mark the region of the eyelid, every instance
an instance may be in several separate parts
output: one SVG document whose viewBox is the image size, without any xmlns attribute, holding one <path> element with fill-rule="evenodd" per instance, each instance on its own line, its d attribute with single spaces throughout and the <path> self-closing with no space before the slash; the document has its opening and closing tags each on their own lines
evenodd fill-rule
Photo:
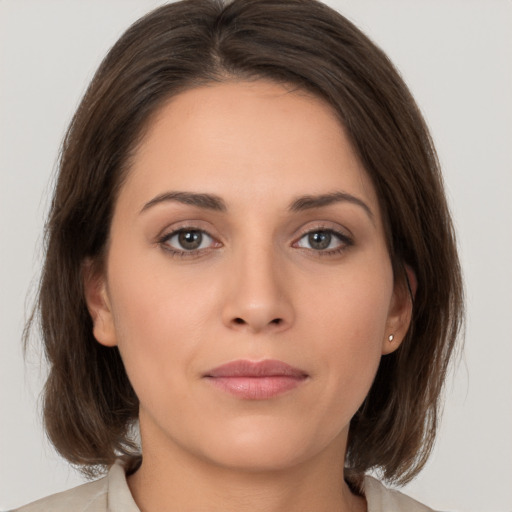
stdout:
<svg viewBox="0 0 512 512">
<path fill-rule="evenodd" d="M 183 218 L 183 220 L 179 219 L 173 222 L 167 223 L 158 232 L 155 238 L 157 239 L 178 231 L 186 229 L 201 231 L 208 233 L 211 237 L 217 238 L 217 236 L 211 233 L 216 231 L 211 224 L 200 218 Z"/>
<path fill-rule="evenodd" d="M 346 227 L 334 222 L 328 221 L 318 221 L 316 222 L 309 222 L 298 230 L 296 235 L 293 239 L 297 240 L 306 235 L 313 232 L 320 231 L 326 231 L 334 233 L 345 239 L 350 239 L 351 241 L 354 237 L 351 231 Z"/>
</svg>

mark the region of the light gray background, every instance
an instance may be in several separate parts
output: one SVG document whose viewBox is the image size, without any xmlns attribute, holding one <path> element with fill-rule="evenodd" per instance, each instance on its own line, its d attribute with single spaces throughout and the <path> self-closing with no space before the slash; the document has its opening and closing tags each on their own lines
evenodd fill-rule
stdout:
<svg viewBox="0 0 512 512">
<path fill-rule="evenodd" d="M 404 491 L 440 510 L 500 512 L 512 511 L 512 337 L 510 329 L 512 314 L 512 56 L 512 4 L 510 0 L 329 0 L 332 5 L 354 21 L 386 51 L 404 75 L 430 125 L 444 169 L 447 189 L 457 228 L 467 288 L 467 340 L 464 358 L 448 381 L 445 414 L 436 448 L 426 470 Z M 27 363 L 22 360 L 20 339 L 26 310 L 27 290 L 34 287 L 40 267 L 43 218 L 47 208 L 50 177 L 55 166 L 59 145 L 70 117 L 103 55 L 130 23 L 162 1 L 150 0 L 0 0 L 0 347 L 0 509 L 6 509 L 70 487 L 83 481 L 49 447 L 42 432 L 36 406 L 44 374 L 37 350 L 31 351 Z"/>
</svg>

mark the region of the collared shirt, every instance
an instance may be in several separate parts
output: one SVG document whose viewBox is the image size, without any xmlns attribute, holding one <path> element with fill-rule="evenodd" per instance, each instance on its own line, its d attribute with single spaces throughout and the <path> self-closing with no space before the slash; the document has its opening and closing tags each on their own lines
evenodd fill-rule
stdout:
<svg viewBox="0 0 512 512">
<path fill-rule="evenodd" d="M 128 486 L 123 465 L 119 462 L 112 466 L 107 475 L 100 479 L 42 499 L 22 507 L 11 512 L 140 512 L 132 496 Z M 366 475 L 363 485 L 363 489 L 368 505 L 368 512 L 433 512 L 432 510 L 398 491 L 389 489 L 372 477 Z"/>
</svg>

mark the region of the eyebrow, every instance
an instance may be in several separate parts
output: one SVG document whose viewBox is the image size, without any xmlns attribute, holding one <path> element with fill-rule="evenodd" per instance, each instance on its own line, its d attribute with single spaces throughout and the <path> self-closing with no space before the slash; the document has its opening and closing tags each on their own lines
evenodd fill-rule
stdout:
<svg viewBox="0 0 512 512">
<path fill-rule="evenodd" d="M 195 206 L 204 209 L 221 212 L 228 212 L 227 206 L 223 199 L 216 195 L 212 194 L 175 191 L 170 191 L 157 196 L 145 204 L 141 210 L 141 213 L 158 204 L 175 201 L 183 204 Z M 348 202 L 359 206 L 365 211 L 372 221 L 374 220 L 374 215 L 372 211 L 366 203 L 357 197 L 345 192 L 339 191 L 335 192 L 317 195 L 305 195 L 297 198 L 289 205 L 288 210 L 292 212 L 299 212 L 323 207 L 342 202 Z"/>
<path fill-rule="evenodd" d="M 141 210 L 141 213 L 158 204 L 171 201 L 175 201 L 183 204 L 195 206 L 205 209 L 222 212 L 227 212 L 227 207 L 222 198 L 212 194 L 171 191 L 159 195 L 154 198 L 145 204 Z"/>
<path fill-rule="evenodd" d="M 288 209 L 293 212 L 298 212 L 316 208 L 319 208 L 342 202 L 348 202 L 361 207 L 365 211 L 372 221 L 374 220 L 374 214 L 368 205 L 363 201 L 357 197 L 345 192 L 338 191 L 330 193 L 317 195 L 308 195 L 302 196 L 294 200 Z"/>
</svg>

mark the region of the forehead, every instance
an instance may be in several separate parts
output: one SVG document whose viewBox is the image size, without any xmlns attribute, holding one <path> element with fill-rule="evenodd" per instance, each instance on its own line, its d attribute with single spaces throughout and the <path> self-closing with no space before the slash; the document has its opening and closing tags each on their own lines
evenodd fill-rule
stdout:
<svg viewBox="0 0 512 512">
<path fill-rule="evenodd" d="M 362 196 L 371 203 L 376 204 L 377 200 L 372 184 L 354 151 L 336 114 L 326 102 L 304 91 L 265 81 L 249 82 L 229 82 L 190 89 L 171 98 L 153 117 L 134 155 L 125 188 L 137 195 L 142 200 L 169 190 L 182 190 L 211 193 L 225 197 L 229 201 L 266 201 L 292 195 L 318 194 L 340 190 Z"/>
</svg>

